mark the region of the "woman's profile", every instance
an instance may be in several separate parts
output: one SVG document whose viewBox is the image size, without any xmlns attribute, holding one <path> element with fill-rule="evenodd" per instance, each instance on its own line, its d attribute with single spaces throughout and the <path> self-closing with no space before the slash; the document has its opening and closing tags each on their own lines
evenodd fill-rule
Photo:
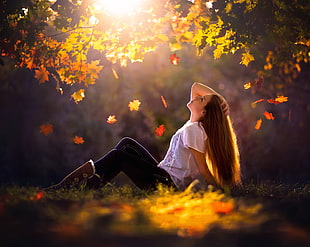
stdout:
<svg viewBox="0 0 310 247">
<path fill-rule="evenodd" d="M 120 141 L 112 150 L 96 161 L 89 160 L 68 175 L 59 183 L 48 188 L 50 189 L 69 188 L 72 186 L 86 183 L 89 187 L 94 188 L 105 185 L 121 172 L 125 173 L 139 188 L 144 189 L 156 188 L 158 183 L 162 183 L 183 190 L 197 179 L 201 184 L 232 188 L 241 184 L 239 153 L 236 138 L 229 115 L 229 107 L 224 97 L 209 87 L 203 84 L 195 82 L 192 86 L 190 92 L 190 100 L 187 105 L 190 112 L 190 118 L 171 138 L 169 149 L 162 161 L 158 162 L 141 144 L 129 137 L 122 138 Z"/>
</svg>

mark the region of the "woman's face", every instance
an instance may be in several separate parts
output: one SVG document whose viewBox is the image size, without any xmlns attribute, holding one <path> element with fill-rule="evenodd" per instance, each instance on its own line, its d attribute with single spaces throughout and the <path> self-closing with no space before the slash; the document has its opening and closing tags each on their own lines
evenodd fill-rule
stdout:
<svg viewBox="0 0 310 247">
<path fill-rule="evenodd" d="M 187 106 L 191 112 L 200 113 L 205 112 L 205 107 L 211 99 L 212 95 L 206 95 L 202 96 L 197 96 L 188 102 Z"/>
</svg>

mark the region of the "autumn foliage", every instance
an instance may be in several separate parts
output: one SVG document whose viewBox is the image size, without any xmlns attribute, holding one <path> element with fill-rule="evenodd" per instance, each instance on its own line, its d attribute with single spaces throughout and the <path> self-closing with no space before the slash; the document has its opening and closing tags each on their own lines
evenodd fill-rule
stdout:
<svg viewBox="0 0 310 247">
<path fill-rule="evenodd" d="M 302 1 L 291 2 L 262 0 L 258 1 L 235 0 L 219 0 L 215 1 L 201 0 L 190 1 L 186 0 L 148 0 L 135 7 L 133 3 L 122 13 L 122 4 L 112 11 L 111 7 L 98 0 L 70 1 L 72 0 L 8 1 L 2 0 L 0 4 L 2 12 L 0 30 L 0 64 L 10 60 L 15 66 L 30 69 L 39 83 L 54 82 L 56 90 L 62 93 L 66 85 L 78 85 L 76 91 L 71 93 L 71 99 L 77 104 L 85 98 L 87 87 L 96 83 L 104 67 L 105 62 L 110 63 L 109 70 L 115 79 L 120 79 L 118 69 L 134 62 L 143 62 L 148 53 L 157 51 L 159 47 L 168 46 L 170 55 L 166 59 L 173 66 L 177 66 L 187 58 L 181 58 L 180 52 L 184 46 L 194 46 L 201 57 L 206 52 L 210 52 L 215 60 L 232 53 L 241 65 L 252 68 L 251 78 L 244 84 L 244 89 L 254 92 L 268 86 L 273 95 L 279 95 L 274 98 L 259 99 L 252 103 L 252 107 L 264 101 L 271 104 L 280 104 L 288 101 L 288 97 L 282 89 L 285 85 L 294 81 L 309 61 L 310 41 L 309 25 L 303 21 L 302 16 L 308 16 L 308 10 Z M 141 101 L 134 99 L 128 105 L 131 112 L 140 110 Z M 52 130 L 44 128 L 40 131 L 47 136 Z M 167 101 L 161 96 L 163 106 L 167 108 Z M 117 121 L 115 117 L 106 121 L 111 124 Z M 259 129 L 262 124 L 259 120 L 254 128 Z M 267 116 L 263 113 L 264 118 L 273 119 L 277 116 Z"/>
<path fill-rule="evenodd" d="M 309 63 L 309 26 L 301 19 L 303 15 L 307 15 L 307 7 L 299 1 L 292 3 L 281 1 L 262 0 L 253 2 L 244 0 L 236 1 L 231 0 L 227 1 L 221 0 L 215 1 L 199 0 L 195 1 L 153 0 L 144 1 L 140 6 L 130 6 L 127 11 L 121 12 L 121 3 L 118 7 L 119 14 L 112 12 L 110 7 L 97 0 L 85 1 L 58 0 L 54 1 L 44 0 L 40 1 L 21 1 L 17 4 L 13 1 L 2 1 L 0 6 L 3 12 L 1 21 L 0 38 L 1 57 L 13 59 L 16 66 L 25 67 L 33 71 L 35 77 L 41 83 L 53 80 L 56 84 L 56 89 L 62 92 L 62 84 L 72 85 L 78 83 L 82 84 L 86 87 L 96 82 L 103 67 L 102 62 L 103 58 L 114 64 L 118 64 L 124 67 L 130 62 L 142 62 L 146 54 L 156 50 L 159 45 L 168 44 L 171 52 L 170 59 L 171 64 L 176 65 L 182 60 L 175 51 L 182 49 L 182 44 L 187 43 L 195 46 L 199 55 L 203 55 L 204 49 L 211 48 L 215 60 L 226 54 L 237 54 L 240 60 L 240 64 L 247 66 L 256 60 L 256 50 L 260 48 L 260 53 L 265 57 L 263 62 L 256 63 L 257 81 L 247 83 L 244 88 L 249 88 L 255 85 L 261 87 L 263 77 L 278 82 L 283 74 L 287 82 L 292 82 L 302 70 L 302 63 Z M 274 46 L 262 52 L 261 47 L 267 40 L 273 42 Z M 78 92 L 72 96 L 77 103 L 84 98 L 82 92 Z M 93 59 L 91 54 L 95 52 L 100 55 L 101 59 Z M 118 78 L 117 70 L 112 69 L 113 75 Z"/>
</svg>

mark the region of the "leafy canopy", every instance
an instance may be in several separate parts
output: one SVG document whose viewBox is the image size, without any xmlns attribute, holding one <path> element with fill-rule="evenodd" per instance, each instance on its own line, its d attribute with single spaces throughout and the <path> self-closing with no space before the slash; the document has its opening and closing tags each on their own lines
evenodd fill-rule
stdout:
<svg viewBox="0 0 310 247">
<path fill-rule="evenodd" d="M 303 65 L 309 62 L 310 33 L 309 12 L 309 5 L 307 0 L 296 0 L 292 1 L 278 0 L 219 0 L 215 1 L 199 0 L 192 1 L 186 0 L 153 0 L 133 1 L 131 5 L 126 5 L 125 11 L 117 14 L 117 10 L 121 11 L 122 1 L 118 2 L 118 7 L 114 12 L 107 3 L 116 1 L 89 0 L 0 0 L 0 34 L 1 64 L 8 58 L 14 60 L 17 66 L 25 67 L 34 71 L 34 75 L 41 83 L 53 79 L 56 83 L 57 89 L 62 91 L 61 87 L 63 83 L 72 85 L 76 83 L 82 83 L 86 86 L 95 83 L 103 67 L 102 62 L 105 58 L 113 64 L 117 63 L 124 67 L 130 62 L 142 62 L 146 53 L 154 51 L 162 44 L 168 44 L 172 53 L 181 48 L 183 43 L 187 43 L 197 47 L 198 54 L 202 55 L 205 49 L 212 49 L 213 55 L 215 59 L 229 53 L 238 55 L 241 64 L 247 66 L 251 63 L 257 72 L 257 76 L 266 78 L 275 83 L 284 81 L 292 82 L 302 70 Z M 177 65 L 180 58 L 174 54 L 170 55 L 171 63 Z M 72 96 L 77 102 L 84 97 L 80 91 Z M 117 78 L 117 73 L 113 69 L 113 73 Z"/>
</svg>

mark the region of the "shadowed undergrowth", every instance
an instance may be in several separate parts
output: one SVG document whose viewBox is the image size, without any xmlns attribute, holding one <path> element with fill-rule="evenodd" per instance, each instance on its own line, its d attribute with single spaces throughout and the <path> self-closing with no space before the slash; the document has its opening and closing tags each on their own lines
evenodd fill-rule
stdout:
<svg viewBox="0 0 310 247">
<path fill-rule="evenodd" d="M 138 244 L 145 241 L 151 246 L 156 246 L 162 241 L 168 241 L 170 246 L 201 246 L 207 241 L 209 246 L 224 246 L 229 243 L 229 246 L 241 246 L 244 241 L 257 239 L 251 245 L 272 244 L 272 246 L 306 246 L 310 243 L 309 230 L 309 211 L 310 206 L 309 185 L 294 186 L 290 185 L 266 183 L 258 185 L 253 183 L 248 183 L 241 190 L 232 192 L 228 194 L 221 191 L 216 191 L 211 188 L 207 191 L 195 191 L 192 187 L 182 192 L 177 192 L 167 187 L 159 186 L 155 192 L 139 190 L 133 187 L 127 186 L 118 187 L 110 184 L 98 190 L 71 189 L 66 191 L 62 190 L 49 192 L 43 192 L 38 188 L 31 187 L 5 186 L 0 187 L 0 215 L 1 233 L 4 237 L 3 241 L 9 246 L 14 244 L 35 245 L 44 242 L 45 246 L 57 246 L 67 245 L 83 246 L 87 241 L 87 246 L 101 246 L 102 240 L 115 246 L 128 246 L 128 244 Z"/>
</svg>

